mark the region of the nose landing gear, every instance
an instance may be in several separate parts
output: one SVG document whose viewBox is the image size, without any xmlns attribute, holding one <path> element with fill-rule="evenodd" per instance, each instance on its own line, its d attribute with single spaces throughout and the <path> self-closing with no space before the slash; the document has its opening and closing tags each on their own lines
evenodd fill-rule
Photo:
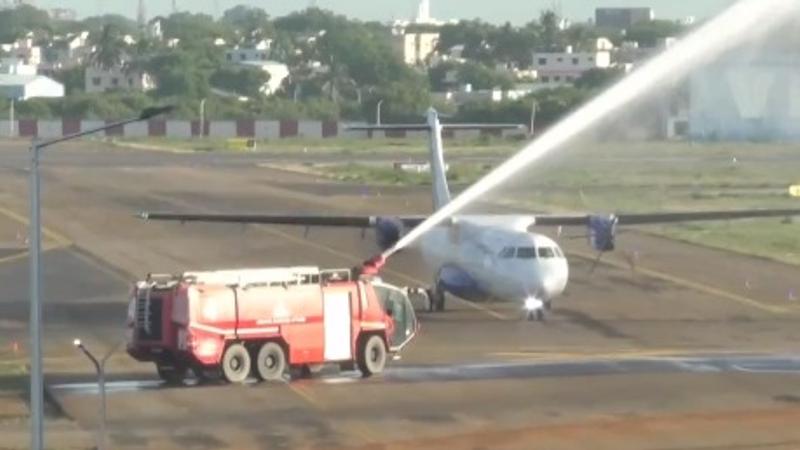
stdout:
<svg viewBox="0 0 800 450">
<path fill-rule="evenodd" d="M 545 312 L 551 309 L 551 301 L 543 301 L 533 297 L 532 297 L 525 300 L 525 304 L 526 318 L 529 321 L 538 321 L 542 322 L 546 320 Z"/>
</svg>

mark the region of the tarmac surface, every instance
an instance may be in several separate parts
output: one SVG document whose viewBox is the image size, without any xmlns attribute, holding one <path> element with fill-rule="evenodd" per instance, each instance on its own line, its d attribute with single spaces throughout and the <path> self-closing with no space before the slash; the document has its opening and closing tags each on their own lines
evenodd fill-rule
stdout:
<svg viewBox="0 0 800 450">
<path fill-rule="evenodd" d="M 168 387 L 159 384 L 153 367 L 135 362 L 119 351 L 109 360 L 108 421 L 111 448 L 282 449 L 298 448 L 605 449 L 800 449 L 800 316 L 800 275 L 795 267 L 633 232 L 620 235 L 620 246 L 642 254 L 633 271 L 623 253 L 610 256 L 590 275 L 591 252 L 582 241 L 563 242 L 572 266 L 569 289 L 545 323 L 526 323 L 518 305 L 498 302 L 473 304 L 449 297 L 446 313 L 420 313 L 422 334 L 384 376 L 368 380 L 326 369 L 311 379 L 289 383 Z M 129 283 L 151 272 L 316 263 L 325 267 L 351 267 L 375 253 L 372 233 L 345 230 L 297 229 L 282 227 L 147 223 L 133 217 L 140 210 L 183 210 L 197 212 L 427 213 L 431 205 L 426 189 L 351 186 L 265 167 L 271 156 L 185 154 L 124 150 L 84 144 L 55 148 L 44 159 L 43 182 L 45 237 L 45 368 L 51 401 L 62 410 L 49 420 L 47 440 L 51 448 L 88 448 L 98 421 L 97 385 L 89 363 L 72 349 L 72 339 L 79 338 L 100 355 L 122 340 Z M 27 261 L 24 250 L 27 212 L 26 157 L 22 144 L 0 144 L 0 340 L 26 343 L 27 297 Z M 391 260 L 385 277 L 398 284 L 427 286 L 432 276 L 424 272 L 413 250 Z M 24 426 L 2 424 L 3 448 L 24 447 L 28 435 Z"/>
</svg>

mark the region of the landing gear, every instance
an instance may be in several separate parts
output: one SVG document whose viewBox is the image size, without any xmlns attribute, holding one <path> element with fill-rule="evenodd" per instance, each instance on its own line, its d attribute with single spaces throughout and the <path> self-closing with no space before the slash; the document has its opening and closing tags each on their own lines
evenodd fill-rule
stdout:
<svg viewBox="0 0 800 450">
<path fill-rule="evenodd" d="M 545 313 L 543 309 L 539 309 L 535 310 L 531 310 L 527 311 L 526 317 L 528 321 L 537 321 L 544 322 L 546 318 Z"/>
<path fill-rule="evenodd" d="M 426 309 L 430 312 L 443 312 L 445 309 L 445 291 L 441 287 L 437 286 L 427 291 L 427 295 L 428 299 Z"/>
<path fill-rule="evenodd" d="M 526 299 L 524 306 L 526 313 L 526 317 L 528 321 L 545 321 L 545 312 L 551 308 L 551 304 L 549 300 L 543 301 L 533 297 Z"/>
</svg>

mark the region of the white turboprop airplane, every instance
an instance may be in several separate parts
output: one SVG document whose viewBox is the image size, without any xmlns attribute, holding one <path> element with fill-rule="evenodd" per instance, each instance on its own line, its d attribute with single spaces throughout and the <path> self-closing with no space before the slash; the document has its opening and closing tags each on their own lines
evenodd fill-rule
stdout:
<svg viewBox="0 0 800 450">
<path fill-rule="evenodd" d="M 433 277 L 433 283 L 429 293 L 431 311 L 444 311 L 446 292 L 471 301 L 490 298 L 515 301 L 523 305 L 529 320 L 542 319 L 554 300 L 565 291 L 569 275 L 568 263 L 562 250 L 551 238 L 531 230 L 536 226 L 587 226 L 589 244 L 599 255 L 614 250 L 617 226 L 678 222 L 790 216 L 800 215 L 800 209 L 770 210 L 752 210 L 610 215 L 543 215 L 521 214 L 458 215 L 425 234 L 418 245 L 427 269 Z M 184 222 L 242 223 L 284 225 L 367 228 L 374 228 L 377 242 L 382 250 L 390 248 L 409 230 L 423 221 L 424 216 L 360 216 L 245 214 L 209 214 L 141 212 L 142 219 Z M 488 125 L 442 124 L 435 110 L 429 109 L 426 124 L 365 126 L 352 128 L 358 130 L 395 130 L 428 131 L 433 187 L 434 208 L 440 208 L 450 200 L 443 153 L 442 129 L 499 129 L 520 128 L 516 125 Z"/>
</svg>

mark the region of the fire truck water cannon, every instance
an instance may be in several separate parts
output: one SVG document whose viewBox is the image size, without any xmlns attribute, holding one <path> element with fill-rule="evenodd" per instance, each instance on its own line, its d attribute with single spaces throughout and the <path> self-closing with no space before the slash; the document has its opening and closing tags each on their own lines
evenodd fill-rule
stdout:
<svg viewBox="0 0 800 450">
<path fill-rule="evenodd" d="M 358 369 L 364 376 L 382 373 L 386 363 L 414 339 L 419 328 L 408 290 L 384 282 L 378 278 L 355 276 L 349 269 L 323 270 L 316 267 L 290 267 L 194 272 L 164 276 L 149 276 L 134 286 L 128 311 L 128 353 L 136 360 L 154 363 L 159 376 L 168 383 L 181 383 L 190 371 L 202 381 L 221 377 L 228 382 L 240 383 L 252 377 L 261 380 L 284 380 L 292 369 L 308 374 L 311 367 L 334 363 L 344 370 Z M 382 256 L 363 266 L 377 272 L 385 261 Z"/>
<path fill-rule="evenodd" d="M 379 254 L 363 262 L 361 272 L 361 274 L 369 276 L 374 275 L 378 275 L 387 262 L 387 258 L 383 254 Z"/>
</svg>

